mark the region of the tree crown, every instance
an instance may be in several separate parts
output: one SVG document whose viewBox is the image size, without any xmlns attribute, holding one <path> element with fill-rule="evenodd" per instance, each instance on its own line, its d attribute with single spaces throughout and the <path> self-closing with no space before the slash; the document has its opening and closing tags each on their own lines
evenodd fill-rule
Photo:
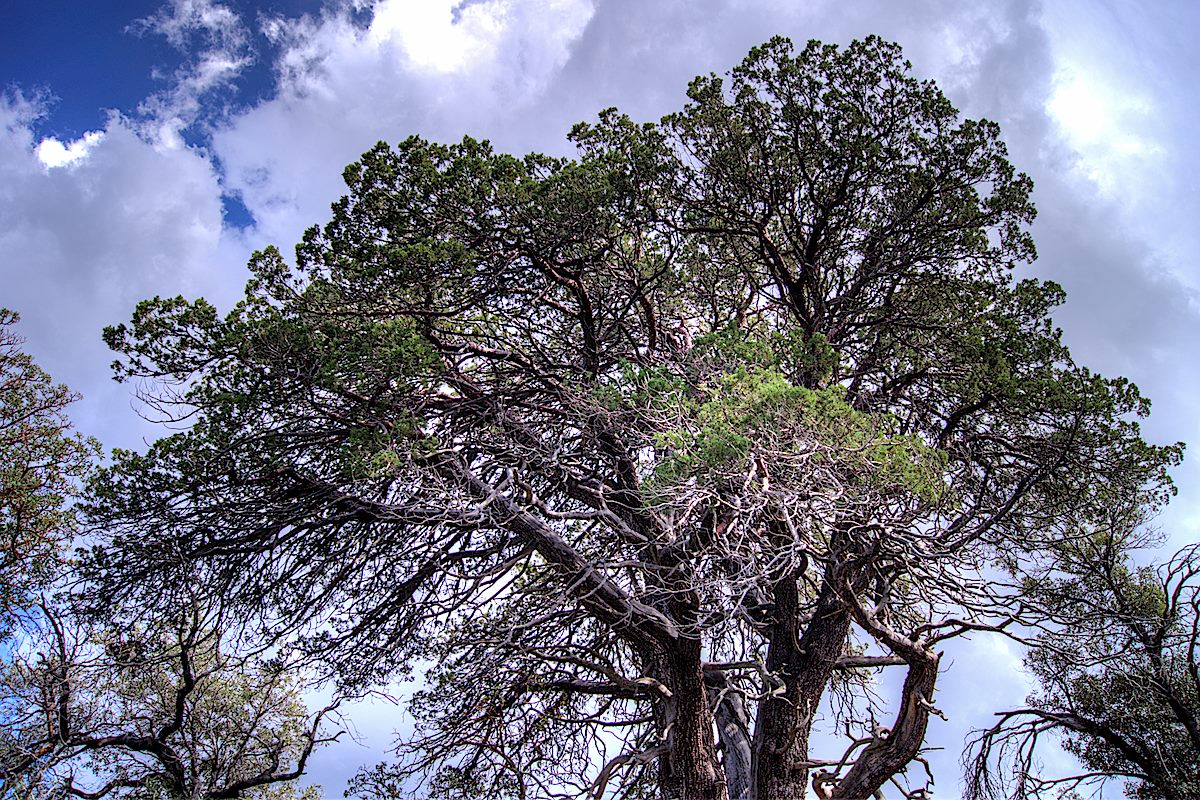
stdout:
<svg viewBox="0 0 1200 800">
<path fill-rule="evenodd" d="M 438 661 L 420 707 L 430 718 L 408 768 L 434 775 L 433 794 L 600 792 L 610 780 L 628 796 L 653 783 L 665 797 L 801 797 L 809 777 L 813 710 L 848 670 L 893 663 L 909 670 L 891 727 L 878 726 L 852 703 L 848 720 L 866 735 L 819 781 L 839 797 L 868 796 L 918 756 L 933 704 L 939 641 L 1011 617 L 981 570 L 1062 539 L 1122 498 L 1153 508 L 1167 499 L 1179 447 L 1147 445 L 1133 419 L 1149 407 L 1130 382 L 1102 378 L 1074 364 L 1048 314 L 1064 297 L 1056 284 L 1012 278 L 1012 268 L 1032 258 L 1030 180 L 1013 169 L 994 123 L 962 119 L 932 83 L 913 79 L 897 47 L 874 38 L 842 48 L 776 39 L 752 51 L 728 78 L 698 77 L 683 111 L 642 126 L 612 110 L 573 130 L 577 159 L 499 155 L 485 142 L 378 144 L 344 172 L 349 192 L 297 247 L 294 266 L 272 247 L 254 255 L 245 299 L 225 317 L 205 302 L 158 298 L 138 305 L 131 323 L 106 330 L 120 376 L 179 385 L 158 399 L 192 424 L 141 454 L 126 453 L 95 485 L 95 515 L 112 537 L 92 558 L 91 578 L 125 596 L 157 590 L 150 576 L 201 574 L 211 588 L 276 626 L 317 630 L 310 641 L 351 685 L 366 686 L 422 657 Z M 595 776 L 597 753 L 618 754 Z"/>
</svg>

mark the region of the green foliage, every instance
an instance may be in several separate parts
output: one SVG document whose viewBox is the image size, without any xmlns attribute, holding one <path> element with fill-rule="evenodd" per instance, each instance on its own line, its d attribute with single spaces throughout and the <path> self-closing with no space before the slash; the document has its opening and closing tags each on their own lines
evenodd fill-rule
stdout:
<svg viewBox="0 0 1200 800">
<path fill-rule="evenodd" d="M 295 783 L 315 742 L 317 724 L 299 696 L 303 686 L 294 664 L 280 657 L 267 659 L 236 654 L 217 629 L 206 627 L 221 620 L 195 613 L 167 614 L 154 621 L 125 624 L 109 619 L 96 626 L 73 623 L 49 609 L 44 632 L 32 632 L 0 668 L 0 777 L 30 800 L 92 793 L 130 800 L 191 800 L 235 796 L 268 800 L 316 800 L 320 788 L 300 790 Z"/>
<path fill-rule="evenodd" d="M 1193 544 L 1157 567 L 1133 565 L 1130 552 L 1146 542 L 1136 531 L 1138 508 L 1128 506 L 1114 510 L 1109 525 L 1076 532 L 1053 549 L 1051 563 L 1024 578 L 1023 597 L 1046 610 L 1048 631 L 1038 636 L 1026 657 L 1026 665 L 1038 682 L 1038 690 L 1028 698 L 1029 710 L 1009 713 L 1005 722 L 980 737 L 974 770 L 981 787 L 1013 785 L 1015 798 L 1050 796 L 1068 787 L 1124 781 L 1126 796 L 1140 800 L 1180 800 L 1200 794 L 1200 667 L 1197 663 L 1200 589 L 1196 582 L 1199 552 Z M 1054 734 L 1066 750 L 1080 760 L 1082 777 L 1042 775 L 1032 762 L 1041 744 L 1034 732 Z M 992 780 L 987 757 L 998 757 L 999 781 Z M 1007 773 L 1017 776 L 1029 773 L 1029 781 L 1009 779 Z M 991 796 L 978 790 L 972 796 Z"/>
<path fill-rule="evenodd" d="M 854 491 L 907 492 L 936 503 L 946 491 L 942 473 L 946 463 L 945 454 L 927 446 L 919 437 L 900 434 L 895 420 L 854 410 L 846 401 L 844 387 L 836 386 L 814 390 L 792 384 L 774 367 L 743 366 L 721 376 L 720 383 L 704 392 L 704 400 L 694 406 L 693 425 L 659 434 L 658 444 L 667 454 L 656 469 L 655 480 L 647 484 L 650 494 L 661 493 L 671 484 L 695 480 L 725 480 L 746 474 L 750 454 L 773 461 L 779 456 L 810 455 L 814 471 L 831 469 L 843 476 L 844 484 Z M 759 362 L 770 362 L 768 349 L 749 348 Z"/>
<path fill-rule="evenodd" d="M 14 329 L 20 317 L 14 312 L 0 308 L 0 642 L 8 635 L 13 615 L 29 609 L 61 568 L 61 553 L 77 529 L 77 511 L 72 499 L 99 452 L 99 443 L 73 432 L 65 408 L 77 398 L 64 385 L 57 385 L 20 349 L 23 342 Z"/>
</svg>

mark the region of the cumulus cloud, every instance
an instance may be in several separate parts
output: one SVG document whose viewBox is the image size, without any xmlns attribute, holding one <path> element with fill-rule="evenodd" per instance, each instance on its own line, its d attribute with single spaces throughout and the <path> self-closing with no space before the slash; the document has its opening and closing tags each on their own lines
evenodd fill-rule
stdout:
<svg viewBox="0 0 1200 800">
<path fill-rule="evenodd" d="M 654 119 L 680 106 L 688 80 L 699 72 L 724 71 L 751 47 L 780 32 L 802 42 L 810 36 L 842 41 L 874 31 L 904 42 L 922 75 L 937 76 L 961 97 L 971 98 L 982 82 L 975 80 L 997 47 L 1045 49 L 1044 36 L 1025 1 L 984 7 L 934 0 L 895 12 L 885 3 L 837 4 L 826 1 L 799 5 L 762 0 L 641 3 L 630 0 L 548 0 L 538 3 L 504 0 L 474 2 L 379 0 L 366 27 L 346 4 L 296 19 L 267 18 L 262 31 L 278 50 L 275 99 L 233 117 L 213 133 L 212 148 L 224 168 L 227 188 L 243 200 L 266 238 L 286 241 L 325 216 L 327 204 L 340 194 L 340 168 L 378 140 L 396 141 L 412 133 L 453 141 L 468 133 L 489 139 L 505 150 L 567 152 L 566 132 L 573 123 L 613 104 L 642 119 Z"/>
<path fill-rule="evenodd" d="M 530 113 L 530 106 L 570 55 L 572 42 L 579 36 L 593 12 L 589 0 L 553 0 L 535 5 L 514 0 L 492 0 L 458 7 L 450 1 L 380 0 L 368 27 L 358 24 L 348 11 L 292 20 L 272 19 L 265 30 L 279 46 L 277 98 L 233 119 L 213 136 L 213 146 L 226 170 L 227 186 L 244 200 L 265 236 L 286 240 L 294 238 L 303 227 L 325 217 L 328 204 L 341 193 L 341 168 L 380 139 L 395 141 L 414 132 L 439 139 L 457 139 L 471 130 L 487 135 L 497 121 Z"/>
<path fill-rule="evenodd" d="M 84 158 L 92 147 L 103 138 L 103 133 L 99 131 L 89 131 L 78 139 L 65 143 L 53 137 L 48 137 L 42 140 L 37 149 L 37 157 L 46 168 L 62 167 Z"/>
<path fill-rule="evenodd" d="M 135 446 L 143 435 L 154 435 L 130 409 L 129 387 L 118 387 L 108 379 L 109 354 L 99 338 L 103 326 L 126 319 L 137 300 L 156 294 L 204 294 L 228 299 L 241 282 L 246 247 L 237 231 L 223 230 L 221 173 L 208 151 L 186 145 L 181 134 L 193 124 L 207 125 L 216 110 L 212 102 L 252 62 L 249 31 L 235 12 L 217 0 L 173 0 L 154 15 L 131 23 L 131 33 L 164 37 L 181 54 L 181 65 L 163 78 L 166 86 L 126 114 L 111 112 L 105 126 L 69 141 L 34 135 L 40 121 L 52 111 L 53 99 L 46 95 L 27 97 L 13 90 L 0 98 L 0 252 L 4 252 L 5 304 L 23 313 L 22 332 L 47 370 L 85 395 L 75 412 L 78 427 L 114 446 Z"/>
<path fill-rule="evenodd" d="M 448 2 L 435 2 L 421 3 L 383 3 L 376 9 L 373 22 L 363 38 L 368 47 L 378 48 L 396 42 L 410 65 L 416 69 L 444 73 L 461 71 L 482 59 L 492 55 L 504 23 L 504 8 L 502 3 L 490 2 L 472 4 L 464 9 Z"/>
<path fill-rule="evenodd" d="M 211 163 L 197 151 L 161 147 L 143 140 L 125 118 L 113 114 L 105 128 L 66 145 L 51 139 L 35 145 L 34 124 L 45 111 L 44 103 L 9 94 L 0 100 L 0 239 L 5 282 L 3 302 L 23 315 L 22 330 L 35 354 L 51 374 L 86 394 L 76 416 L 80 428 L 112 440 L 111 444 L 132 444 L 127 435 L 139 427 L 134 417 L 120 412 L 130 406 L 126 391 L 107 380 L 109 356 L 99 338 L 102 326 L 126 319 L 134 303 L 147 295 L 221 291 L 219 264 L 224 257 L 219 184 Z"/>
</svg>

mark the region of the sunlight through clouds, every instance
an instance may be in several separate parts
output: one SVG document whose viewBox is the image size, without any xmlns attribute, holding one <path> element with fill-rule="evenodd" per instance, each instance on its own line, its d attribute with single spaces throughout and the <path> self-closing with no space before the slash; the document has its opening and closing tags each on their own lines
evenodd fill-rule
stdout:
<svg viewBox="0 0 1200 800">
<path fill-rule="evenodd" d="M 1145 186 L 1140 177 L 1145 173 L 1150 162 L 1164 156 L 1164 149 L 1147 129 L 1146 121 L 1158 112 L 1148 95 L 1122 89 L 1081 69 L 1068 68 L 1060 72 L 1047 107 L 1055 123 L 1079 156 L 1079 170 L 1106 195 L 1122 194 Z"/>
<path fill-rule="evenodd" d="M 465 3 L 460 0 L 384 0 L 376 6 L 372 23 L 366 37 L 366 44 L 378 48 L 395 41 L 400 45 L 410 65 L 418 69 L 444 73 L 468 70 L 484 61 L 494 59 L 498 48 L 515 26 L 525 27 L 541 18 L 544 38 L 540 44 L 547 45 L 561 56 L 566 54 L 560 44 L 575 39 L 593 12 L 591 4 L 569 0 L 553 0 L 535 5 L 523 4 L 510 0 L 489 0 Z"/>
<path fill-rule="evenodd" d="M 1200 302 L 1200 274 L 1195 253 L 1200 252 L 1200 230 L 1193 224 L 1200 212 L 1200 202 L 1194 188 L 1200 157 L 1191 143 L 1200 120 L 1193 78 L 1200 61 L 1190 34 L 1200 22 L 1200 5 L 1172 1 L 1145 8 L 1114 2 L 1095 3 L 1065 0 L 1044 6 L 1041 14 L 1053 47 L 1055 64 L 1053 91 L 1045 106 L 1065 146 L 1071 176 L 1094 188 L 1106 201 L 1113 203 L 1128 234 L 1142 238 L 1156 267 L 1189 289 L 1192 303 Z"/>
<path fill-rule="evenodd" d="M 463 9 L 451 0 L 392 0 L 379 4 L 367 36 L 368 43 L 378 48 L 393 40 L 398 41 L 413 66 L 440 72 L 459 71 L 494 49 L 504 25 L 503 3 L 493 2 L 474 4 Z"/>
</svg>

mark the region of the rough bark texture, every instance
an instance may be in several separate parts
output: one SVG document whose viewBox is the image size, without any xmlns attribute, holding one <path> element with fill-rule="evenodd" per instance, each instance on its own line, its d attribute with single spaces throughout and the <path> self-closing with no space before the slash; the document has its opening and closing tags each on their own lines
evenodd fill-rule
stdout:
<svg viewBox="0 0 1200 800">
<path fill-rule="evenodd" d="M 859 800 L 870 797 L 917 756 L 926 734 L 938 670 L 939 658 L 936 654 L 924 653 L 911 662 L 904 685 L 901 706 L 891 729 L 884 735 L 882 731 L 866 748 L 844 778 L 837 783 L 831 796 L 833 800 Z"/>
<path fill-rule="evenodd" d="M 775 586 L 776 620 L 768 654 L 767 669 L 782 676 L 783 690 L 760 703 L 755 732 L 754 778 L 758 799 L 801 800 L 805 797 L 808 778 L 809 739 L 816 711 L 850 631 L 851 615 L 840 597 L 833 579 L 826 576 L 811 620 L 801 635 L 798 630 L 799 592 L 793 576 Z"/>
<path fill-rule="evenodd" d="M 655 715 L 660 737 L 667 742 L 667 751 L 659 761 L 659 788 L 663 800 L 728 800 L 725 778 L 717 758 L 717 749 L 713 734 L 713 717 L 709 705 L 701 659 L 701 642 L 693 639 L 683 639 L 668 652 L 660 653 L 658 661 L 658 678 L 671 692 L 670 696 L 656 704 Z"/>
<path fill-rule="evenodd" d="M 753 767 L 753 741 L 751 736 L 750 721 L 743 696 L 740 691 L 730 685 L 725 675 L 718 671 L 710 671 L 704 675 L 709 691 L 709 703 L 713 711 L 717 734 L 722 756 L 721 764 L 725 775 L 729 800 L 754 800 Z"/>
</svg>

